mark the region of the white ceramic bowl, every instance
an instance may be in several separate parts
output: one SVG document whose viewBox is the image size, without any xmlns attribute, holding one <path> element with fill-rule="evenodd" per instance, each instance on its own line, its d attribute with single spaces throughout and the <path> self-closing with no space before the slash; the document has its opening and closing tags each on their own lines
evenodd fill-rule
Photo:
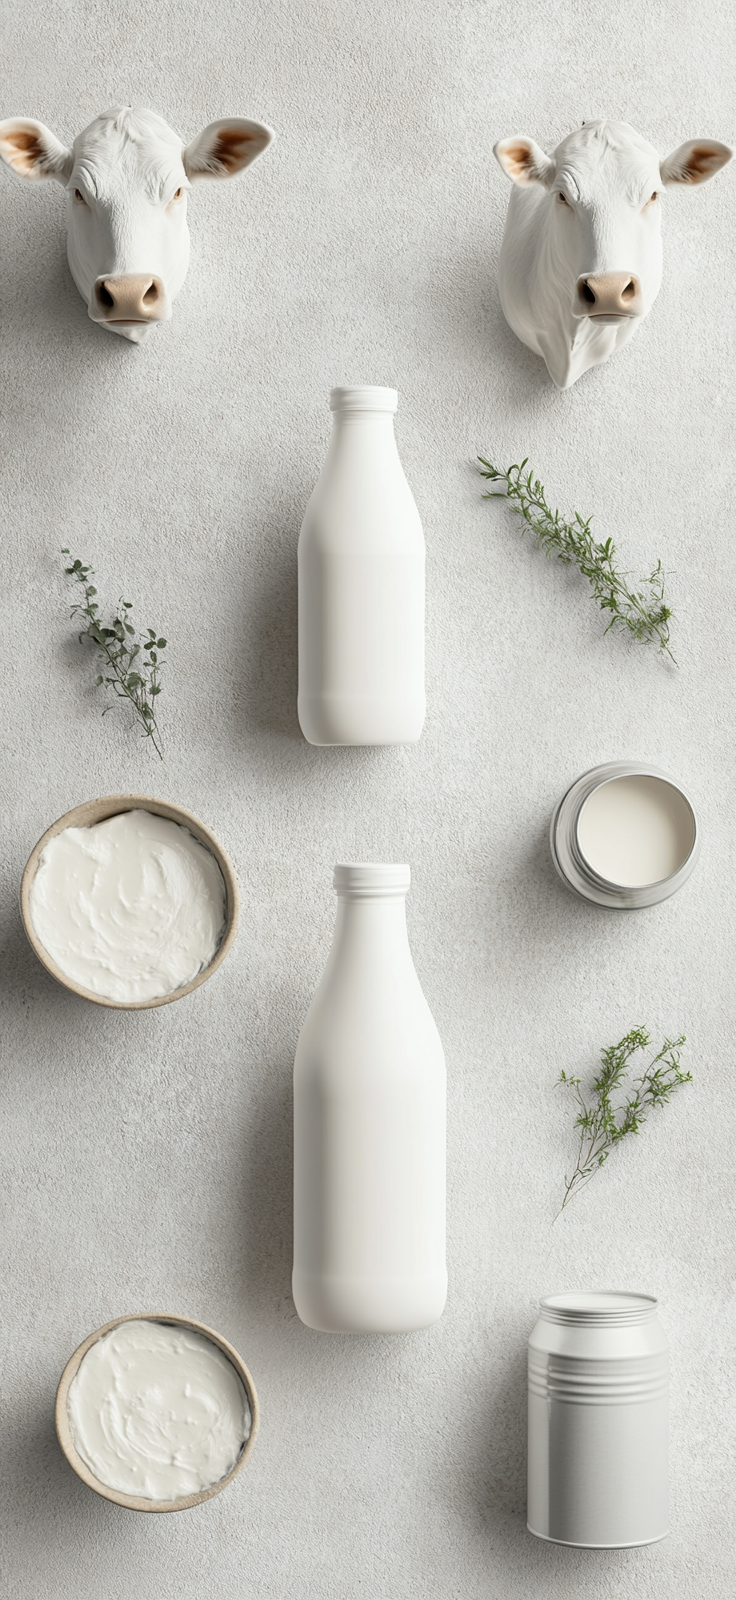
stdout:
<svg viewBox="0 0 736 1600">
<path fill-rule="evenodd" d="M 184 808 L 140 794 L 120 794 L 89 801 L 66 813 L 50 826 L 34 847 L 23 873 L 20 896 L 22 919 L 27 937 L 38 958 L 55 979 L 72 992 L 96 1004 L 118 1009 L 145 1009 L 161 1006 L 183 998 L 208 979 L 223 962 L 235 938 L 239 909 L 239 895 L 234 870 L 225 852 L 208 828 Z M 209 965 L 189 982 L 165 995 L 142 1001 L 117 1001 L 85 989 L 58 967 L 35 932 L 30 909 L 30 891 L 43 849 L 50 840 L 67 828 L 90 826 L 116 815 L 136 809 L 144 810 L 177 823 L 188 829 L 213 855 L 223 876 L 226 892 L 226 920 L 222 939 Z"/>
<path fill-rule="evenodd" d="M 247 1367 L 233 1347 L 219 1334 L 206 1325 L 192 1319 L 166 1313 L 143 1312 L 117 1318 L 90 1334 L 72 1355 L 63 1372 L 57 1390 L 55 1410 L 56 1432 L 61 1449 L 68 1462 L 81 1480 L 103 1498 L 128 1509 L 150 1513 L 165 1513 L 185 1510 L 212 1498 L 228 1486 L 242 1469 L 253 1448 L 259 1424 L 259 1404 L 253 1380 Z M 126 1494 L 110 1487 L 98 1480 L 77 1451 L 72 1436 L 68 1413 L 68 1391 L 82 1360 L 92 1346 L 105 1335 L 125 1322 L 134 1320 L 152 1321 L 187 1328 L 207 1338 L 224 1353 L 241 1379 L 247 1395 L 252 1417 L 251 1432 L 238 1459 L 227 1475 L 206 1489 L 170 1501 L 152 1500 Z"/>
</svg>

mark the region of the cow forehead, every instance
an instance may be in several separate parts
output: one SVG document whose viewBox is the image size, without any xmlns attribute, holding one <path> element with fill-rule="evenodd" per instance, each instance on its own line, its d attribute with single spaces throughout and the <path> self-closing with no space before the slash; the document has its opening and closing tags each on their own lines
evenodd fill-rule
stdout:
<svg viewBox="0 0 736 1600">
<path fill-rule="evenodd" d="M 601 187 L 625 191 L 634 201 L 645 184 L 659 177 L 659 157 L 655 148 L 628 124 L 599 121 L 585 124 L 561 141 L 554 153 L 558 174 L 569 172 L 577 182 L 581 197 L 592 188 L 597 191 Z"/>
<path fill-rule="evenodd" d="M 128 107 L 114 107 L 99 116 L 74 139 L 75 166 L 81 167 L 91 179 L 97 192 L 104 190 L 117 178 L 136 179 L 154 196 L 174 171 L 185 180 L 182 157 L 183 141 L 160 116 L 151 111 Z"/>
</svg>

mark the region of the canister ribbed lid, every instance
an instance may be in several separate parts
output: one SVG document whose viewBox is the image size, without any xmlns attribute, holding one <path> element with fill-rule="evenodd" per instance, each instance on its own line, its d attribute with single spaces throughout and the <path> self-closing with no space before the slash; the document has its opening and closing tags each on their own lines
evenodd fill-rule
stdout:
<svg viewBox="0 0 736 1600">
<path fill-rule="evenodd" d="M 359 386 L 333 387 L 330 392 L 330 409 L 334 412 L 380 412 L 392 414 L 398 410 L 398 392 L 395 388 L 368 385 Z"/>
<path fill-rule="evenodd" d="M 540 1302 L 540 1313 L 545 1320 L 561 1323 L 603 1327 L 630 1325 L 647 1320 L 655 1314 L 658 1302 L 655 1297 L 643 1294 L 614 1291 L 594 1292 L 567 1292 L 545 1297 Z"/>
<path fill-rule="evenodd" d="M 338 863 L 334 867 L 333 884 L 339 894 L 350 898 L 367 896 L 404 895 L 410 889 L 411 871 L 409 864 L 361 863 Z"/>
</svg>

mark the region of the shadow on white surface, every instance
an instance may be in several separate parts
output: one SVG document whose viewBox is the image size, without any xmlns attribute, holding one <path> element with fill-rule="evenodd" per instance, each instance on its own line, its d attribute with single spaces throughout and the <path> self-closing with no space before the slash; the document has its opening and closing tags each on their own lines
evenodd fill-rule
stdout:
<svg viewBox="0 0 736 1600">
<path fill-rule="evenodd" d="M 258 580 L 249 590 L 243 605 L 245 639 L 240 668 L 241 686 L 236 695 L 237 734 L 241 732 L 241 720 L 254 732 L 268 730 L 294 741 L 304 742 L 297 716 L 298 673 L 297 544 L 299 525 L 288 527 L 289 516 L 281 507 L 265 520 L 261 527 L 261 536 L 269 553 L 261 568 Z"/>
</svg>

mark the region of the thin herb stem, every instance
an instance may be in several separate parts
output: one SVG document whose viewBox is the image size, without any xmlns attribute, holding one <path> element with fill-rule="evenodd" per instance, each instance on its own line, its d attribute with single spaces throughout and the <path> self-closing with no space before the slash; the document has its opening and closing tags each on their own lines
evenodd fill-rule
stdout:
<svg viewBox="0 0 736 1600">
<path fill-rule="evenodd" d="M 682 1070 L 680 1063 L 681 1049 L 685 1042 L 685 1035 L 673 1040 L 666 1038 L 660 1050 L 639 1078 L 633 1080 L 627 1099 L 614 1105 L 614 1096 L 627 1074 L 631 1058 L 639 1051 L 649 1048 L 650 1036 L 644 1028 L 636 1027 L 617 1044 L 601 1051 L 601 1069 L 593 1082 L 590 1103 L 586 1103 L 580 1087 L 581 1079 L 562 1071 L 556 1085 L 563 1084 L 569 1089 L 578 1108 L 574 1126 L 579 1132 L 576 1164 L 570 1178 L 565 1177 L 564 1194 L 558 1217 L 569 1202 L 589 1181 L 611 1152 L 627 1135 L 639 1132 L 652 1108 L 666 1104 L 679 1086 L 692 1081 L 692 1074 Z"/>
<path fill-rule="evenodd" d="M 601 610 L 611 614 L 605 632 L 616 630 L 625 632 L 631 641 L 654 644 L 675 663 L 670 644 L 670 620 L 673 613 L 664 598 L 665 574 L 660 560 L 638 589 L 630 587 L 625 573 L 616 566 L 616 546 L 611 538 L 602 543 L 595 541 L 590 529 L 592 518 L 583 519 L 577 511 L 569 522 L 548 505 L 543 486 L 530 470 L 525 473 L 528 458 L 502 472 L 485 458 L 479 457 L 482 477 L 494 483 L 503 483 L 504 487 L 484 494 L 483 498 L 505 498 L 511 511 L 522 518 L 535 536 L 538 547 L 569 565 L 574 564 L 589 583 Z"/>
<path fill-rule="evenodd" d="M 96 598 L 97 590 L 89 581 L 95 570 L 76 559 L 64 570 L 81 588 L 83 597 L 70 608 L 70 615 L 84 620 L 79 639 L 88 638 L 96 648 L 105 669 L 96 679 L 96 686 L 111 686 L 117 698 L 128 701 L 143 730 L 143 736 L 150 739 L 159 757 L 163 760 L 163 746 L 152 702 L 161 693 L 160 671 L 164 663 L 161 653 L 168 643 L 150 628 L 137 636 L 130 615 L 133 603 L 121 599 L 110 627 L 103 623 Z M 61 553 L 69 557 L 70 551 L 65 548 Z"/>
</svg>

